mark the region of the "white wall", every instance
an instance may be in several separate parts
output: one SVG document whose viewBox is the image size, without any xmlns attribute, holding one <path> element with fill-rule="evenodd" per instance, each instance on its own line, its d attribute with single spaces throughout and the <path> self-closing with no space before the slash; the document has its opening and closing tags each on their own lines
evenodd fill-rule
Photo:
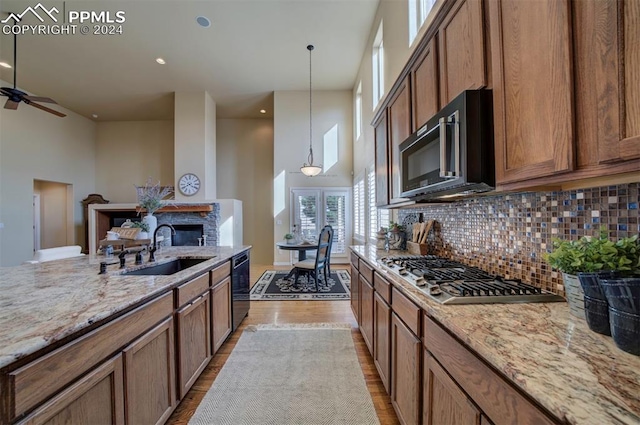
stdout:
<svg viewBox="0 0 640 425">
<path fill-rule="evenodd" d="M 251 259 L 254 264 L 269 265 L 273 263 L 273 249 L 274 245 L 273 234 L 273 170 L 274 148 L 273 123 L 272 119 L 218 119 L 217 124 L 217 192 L 220 199 L 229 198 L 242 200 L 243 210 L 243 243 L 252 246 Z"/>
<path fill-rule="evenodd" d="M 84 245 L 83 213 L 81 201 L 89 194 L 95 192 L 95 149 L 96 124 L 90 120 L 58 106 L 54 107 L 65 112 L 68 117 L 61 118 L 21 103 L 17 111 L 0 108 L 0 222 L 4 223 L 4 228 L 0 229 L 0 265 L 5 266 L 16 265 L 33 257 L 33 218 L 32 197 L 34 189 L 34 179 L 58 182 L 73 185 L 73 216 L 75 243 Z M 11 84 L 1 81 L 2 86 L 11 86 Z"/>
<path fill-rule="evenodd" d="M 96 192 L 102 195 L 112 203 L 121 203 L 138 202 L 134 185 L 144 185 L 150 176 L 154 183 L 160 181 L 162 185 L 174 185 L 174 121 L 124 121 L 122 122 L 102 122 L 97 124 L 96 163 L 95 169 L 96 179 Z"/>
<path fill-rule="evenodd" d="M 329 169 L 324 168 L 320 175 L 312 178 L 304 176 L 300 171 L 300 167 L 306 162 L 309 151 L 309 91 L 277 91 L 274 95 L 274 215 L 275 220 L 282 220 L 282 225 L 275 224 L 273 235 L 275 241 L 279 241 L 291 230 L 290 219 L 290 189 L 297 187 L 350 187 L 352 183 L 353 146 L 352 91 L 318 91 L 313 93 L 313 140 L 314 164 L 325 164 L 323 141 L 324 134 L 337 124 L 338 128 L 338 162 Z M 289 252 L 279 252 L 274 246 L 274 263 L 289 262 Z"/>
</svg>

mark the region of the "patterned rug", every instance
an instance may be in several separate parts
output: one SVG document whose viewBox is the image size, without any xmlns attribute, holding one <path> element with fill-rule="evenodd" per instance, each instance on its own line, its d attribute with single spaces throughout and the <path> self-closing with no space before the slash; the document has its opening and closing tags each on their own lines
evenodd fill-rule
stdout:
<svg viewBox="0 0 640 425">
<path fill-rule="evenodd" d="M 264 273 L 251 289 L 250 298 L 252 300 L 346 300 L 350 298 L 350 276 L 348 271 L 344 270 L 337 270 L 332 272 L 328 280 L 328 284 L 324 286 L 324 282 L 321 278 L 319 287 L 317 290 L 313 279 L 309 280 L 306 276 L 300 276 L 297 283 L 293 283 L 293 277 L 286 279 L 288 271 L 277 271 L 269 270 Z"/>
</svg>

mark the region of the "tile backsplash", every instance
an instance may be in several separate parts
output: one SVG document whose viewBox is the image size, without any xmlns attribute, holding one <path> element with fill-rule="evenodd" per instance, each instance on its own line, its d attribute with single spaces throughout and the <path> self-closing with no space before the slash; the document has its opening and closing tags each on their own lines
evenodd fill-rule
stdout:
<svg viewBox="0 0 640 425">
<path fill-rule="evenodd" d="M 585 235 L 597 235 L 600 229 L 606 229 L 612 239 L 631 236 L 640 233 L 638 206 L 639 183 L 557 192 L 531 192 L 482 197 L 445 204 L 437 204 L 398 210 L 398 221 L 405 224 L 417 221 L 421 213 L 424 221 L 434 219 L 438 224 L 434 233 L 428 236 L 433 253 L 472 265 L 491 273 L 519 279 L 564 296 L 561 273 L 552 271 L 541 255 L 552 247 L 552 238 L 577 239 Z"/>
</svg>

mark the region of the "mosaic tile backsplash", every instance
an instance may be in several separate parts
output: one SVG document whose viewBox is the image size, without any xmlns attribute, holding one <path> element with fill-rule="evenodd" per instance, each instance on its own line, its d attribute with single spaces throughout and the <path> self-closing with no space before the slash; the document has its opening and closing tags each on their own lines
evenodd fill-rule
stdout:
<svg viewBox="0 0 640 425">
<path fill-rule="evenodd" d="M 600 229 L 606 229 L 613 240 L 640 234 L 639 211 L 639 182 L 621 185 L 557 192 L 538 192 L 511 194 L 470 199 L 448 204 L 438 204 L 398 210 L 399 223 L 415 222 L 421 213 L 424 221 L 435 219 L 437 224 L 428 241 L 434 254 L 453 259 L 508 278 L 516 278 L 564 296 L 561 273 L 552 271 L 541 255 L 552 248 L 552 238 L 577 239 L 586 235 L 597 235 Z"/>
</svg>

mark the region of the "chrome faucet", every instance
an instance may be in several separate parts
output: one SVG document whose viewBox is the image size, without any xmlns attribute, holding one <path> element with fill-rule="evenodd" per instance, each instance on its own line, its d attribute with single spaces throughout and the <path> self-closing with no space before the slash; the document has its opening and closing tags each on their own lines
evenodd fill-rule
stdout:
<svg viewBox="0 0 640 425">
<path fill-rule="evenodd" d="M 159 230 L 163 227 L 169 227 L 171 230 L 171 234 L 174 235 L 176 234 L 174 227 L 170 224 L 165 223 L 158 226 L 155 230 L 153 236 L 153 242 L 152 246 L 149 251 L 150 253 L 149 258 L 149 262 L 155 262 L 155 252 L 157 249 L 157 234 Z"/>
</svg>

